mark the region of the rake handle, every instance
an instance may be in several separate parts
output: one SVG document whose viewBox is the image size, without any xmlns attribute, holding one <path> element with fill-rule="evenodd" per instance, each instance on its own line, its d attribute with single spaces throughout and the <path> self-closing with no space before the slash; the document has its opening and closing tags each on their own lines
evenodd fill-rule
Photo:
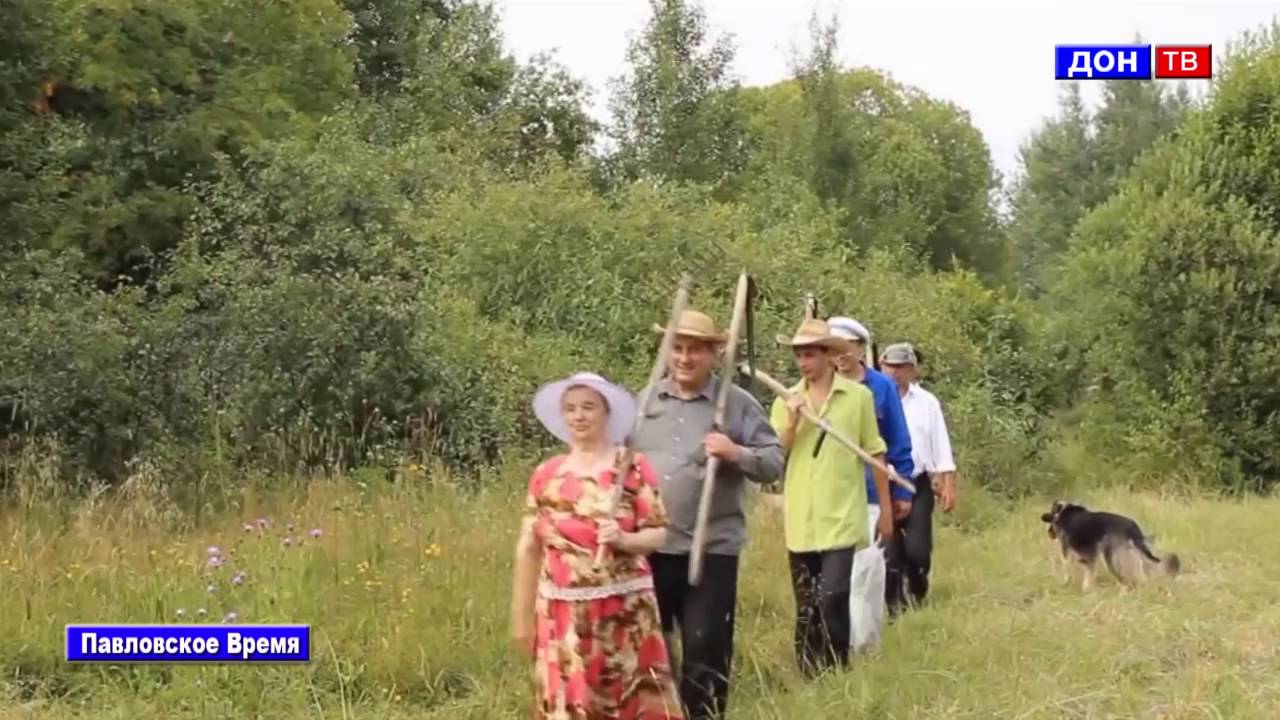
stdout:
<svg viewBox="0 0 1280 720">
<path fill-rule="evenodd" d="M 827 421 L 816 414 L 806 405 L 801 405 L 800 410 L 801 415 L 856 455 L 864 462 L 886 473 L 890 481 L 916 494 L 916 488 L 914 484 L 898 475 L 894 470 L 879 461 L 837 430 Z M 792 392 L 775 379 L 760 369 L 753 370 L 742 365 L 739 370 L 744 374 L 755 377 L 771 389 L 775 394 L 788 399 L 793 396 Z"/>
</svg>

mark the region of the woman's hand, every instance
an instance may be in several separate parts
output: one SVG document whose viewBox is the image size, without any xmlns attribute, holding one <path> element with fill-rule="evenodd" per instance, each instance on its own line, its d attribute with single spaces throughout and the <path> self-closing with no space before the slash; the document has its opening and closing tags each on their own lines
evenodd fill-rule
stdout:
<svg viewBox="0 0 1280 720">
<path fill-rule="evenodd" d="M 598 527 L 598 543 L 602 545 L 606 545 L 625 550 L 623 538 L 623 533 L 614 519 L 600 521 Z"/>
<path fill-rule="evenodd" d="M 665 543 L 666 537 L 666 528 L 645 528 L 635 532 L 622 531 L 614 520 L 602 520 L 598 526 L 598 542 L 602 545 L 609 545 L 619 552 L 634 555 L 647 555 L 655 551 Z"/>
<path fill-rule="evenodd" d="M 538 577 L 541 561 L 542 551 L 534 530 L 534 524 L 532 518 L 526 518 L 522 523 L 521 533 L 516 546 L 515 568 L 511 609 L 511 640 L 513 646 L 522 657 L 532 657 L 534 649 L 535 612 Z"/>
<path fill-rule="evenodd" d="M 522 624 L 513 629 L 511 638 L 512 646 L 519 656 L 525 658 L 532 659 L 536 656 L 535 639 L 532 629 Z"/>
</svg>

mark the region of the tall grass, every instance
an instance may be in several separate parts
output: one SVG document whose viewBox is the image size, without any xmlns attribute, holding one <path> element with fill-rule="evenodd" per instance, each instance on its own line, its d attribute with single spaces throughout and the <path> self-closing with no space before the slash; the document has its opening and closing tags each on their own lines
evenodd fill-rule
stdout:
<svg viewBox="0 0 1280 720">
<path fill-rule="evenodd" d="M 169 499 L 158 479 L 140 468 L 121 491 L 37 501 L 38 486 L 0 515 L 0 715 L 31 718 L 246 717 L 277 718 L 523 718 L 528 706 L 528 668 L 507 647 L 510 558 L 523 487 L 515 473 L 492 483 L 486 492 L 460 491 L 440 469 L 409 466 L 391 484 L 379 475 L 289 482 L 270 492 L 249 484 L 227 501 L 232 509 L 204 512 L 199 520 Z M 1088 595 L 1060 585 L 1039 516 L 1048 499 L 1009 506 L 966 486 L 957 514 L 939 519 L 932 605 L 889 626 L 883 647 L 846 673 L 805 683 L 794 669 L 791 641 L 793 607 L 779 515 L 757 499 L 751 512 L 751 545 L 743 560 L 731 718 L 798 718 L 824 709 L 840 717 L 915 718 L 1273 718 L 1280 714 L 1280 559 L 1261 538 L 1274 537 L 1280 501 L 1155 497 L 1108 490 L 1082 499 L 1136 516 L 1163 550 L 1180 553 L 1185 575 L 1122 595 L 1110 581 Z M 314 659 L 307 666 L 72 666 L 63 662 L 63 626 L 68 623 L 221 621 L 231 612 L 237 621 L 311 623 Z"/>
</svg>

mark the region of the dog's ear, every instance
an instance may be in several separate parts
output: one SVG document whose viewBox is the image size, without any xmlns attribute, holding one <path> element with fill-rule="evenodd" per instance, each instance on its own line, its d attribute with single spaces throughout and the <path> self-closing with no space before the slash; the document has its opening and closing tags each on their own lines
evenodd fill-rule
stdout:
<svg viewBox="0 0 1280 720">
<path fill-rule="evenodd" d="M 1040 517 L 1041 521 L 1048 523 L 1052 522 L 1053 517 L 1051 513 L 1043 513 Z"/>
</svg>

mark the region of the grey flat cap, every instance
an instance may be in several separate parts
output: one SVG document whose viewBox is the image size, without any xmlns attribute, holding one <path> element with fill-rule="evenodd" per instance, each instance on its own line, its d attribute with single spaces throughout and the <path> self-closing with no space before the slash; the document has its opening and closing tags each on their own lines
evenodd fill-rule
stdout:
<svg viewBox="0 0 1280 720">
<path fill-rule="evenodd" d="M 898 365 L 905 365 L 918 366 L 918 358 L 913 348 L 910 343 L 896 343 L 886 347 L 881 354 L 880 359 L 881 364 Z"/>
</svg>

